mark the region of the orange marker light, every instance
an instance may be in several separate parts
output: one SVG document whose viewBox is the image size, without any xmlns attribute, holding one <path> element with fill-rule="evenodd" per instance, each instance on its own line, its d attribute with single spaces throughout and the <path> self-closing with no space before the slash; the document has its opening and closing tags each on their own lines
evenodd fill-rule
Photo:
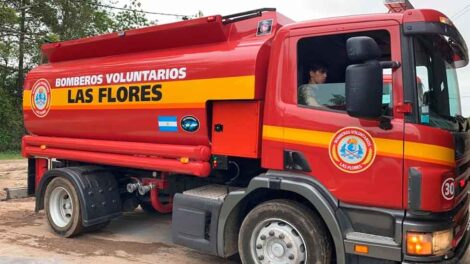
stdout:
<svg viewBox="0 0 470 264">
<path fill-rule="evenodd" d="M 40 148 L 41 150 L 45 150 L 47 148 L 46 145 L 41 145 Z"/>
<path fill-rule="evenodd" d="M 413 233 L 409 232 L 408 234 L 407 232 L 407 253 L 410 255 L 432 255 L 432 248 L 433 250 L 432 241 L 432 234 L 430 233 Z"/>
<path fill-rule="evenodd" d="M 368 254 L 369 250 L 368 252 L 368 246 L 362 245 L 355 245 L 354 250 L 355 252 L 364 254 Z"/>
<path fill-rule="evenodd" d="M 182 157 L 181 159 L 180 157 L 180 162 L 183 164 L 188 164 L 189 162 L 189 158 L 187 157 Z"/>
<path fill-rule="evenodd" d="M 444 24 L 451 25 L 452 25 L 452 23 L 450 19 L 446 17 L 441 17 L 443 16 L 439 17 L 440 22 Z"/>
</svg>

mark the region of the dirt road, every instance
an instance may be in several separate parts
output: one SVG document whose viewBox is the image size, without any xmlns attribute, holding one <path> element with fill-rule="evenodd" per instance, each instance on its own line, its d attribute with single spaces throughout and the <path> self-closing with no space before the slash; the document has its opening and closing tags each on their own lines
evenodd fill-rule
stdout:
<svg viewBox="0 0 470 264">
<path fill-rule="evenodd" d="M 43 211 L 38 214 L 34 213 L 34 198 L 27 198 L 0 202 L 0 263 L 15 264 L 51 264 L 74 263 L 100 263 L 104 264 L 135 263 L 162 263 L 166 264 L 187 263 L 195 264 L 209 263 L 232 264 L 239 263 L 239 260 L 228 260 L 199 253 L 195 251 L 172 244 L 170 232 L 171 215 L 150 215 L 138 210 L 134 212 L 125 214 L 121 217 L 112 221 L 110 225 L 99 232 L 84 235 L 71 239 L 60 238 L 50 231 Z M 3 188 L 8 187 L 26 186 L 26 160 L 15 160 L 13 161 L 0 161 L 0 199 L 4 198 Z M 466 258 L 462 263 L 470 263 L 470 251 L 467 251 Z"/>
<path fill-rule="evenodd" d="M 172 244 L 170 234 L 170 215 L 150 215 L 138 210 L 132 213 L 128 213 L 115 220 L 107 227 L 99 232 L 88 234 L 72 239 L 66 239 L 56 236 L 50 231 L 45 218 L 44 212 L 34 213 L 34 198 L 28 198 L 0 202 L 0 263 L 18 264 L 28 263 L 33 264 L 86 263 L 163 263 L 167 264 L 178 263 L 215 263 L 226 264 L 238 262 L 207 255 Z M 14 161 L 0 161 L 0 200 L 4 195 L 3 188 L 8 187 L 26 186 L 26 161 L 22 160 Z"/>
</svg>

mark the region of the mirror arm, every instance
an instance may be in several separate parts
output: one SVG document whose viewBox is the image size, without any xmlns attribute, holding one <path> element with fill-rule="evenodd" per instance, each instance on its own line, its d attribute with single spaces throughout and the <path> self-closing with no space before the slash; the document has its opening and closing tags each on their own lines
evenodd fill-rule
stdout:
<svg viewBox="0 0 470 264">
<path fill-rule="evenodd" d="M 382 68 L 385 69 L 391 68 L 392 69 L 396 69 L 400 67 L 401 65 L 401 63 L 397 61 L 381 61 L 379 62 Z"/>
</svg>

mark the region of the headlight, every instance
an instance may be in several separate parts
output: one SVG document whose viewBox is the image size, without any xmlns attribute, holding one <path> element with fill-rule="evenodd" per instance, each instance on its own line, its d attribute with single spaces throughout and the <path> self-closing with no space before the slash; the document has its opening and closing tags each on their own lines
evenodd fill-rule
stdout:
<svg viewBox="0 0 470 264">
<path fill-rule="evenodd" d="M 412 255 L 442 255 L 446 253 L 450 249 L 452 245 L 453 235 L 452 229 L 441 231 L 431 233 L 425 233 L 407 232 L 407 254 Z"/>
<path fill-rule="evenodd" d="M 433 233 L 433 253 L 436 255 L 441 255 L 447 253 L 447 251 L 451 249 L 452 245 L 453 236 L 453 232 L 452 229 L 448 229 L 450 230 L 446 230 Z"/>
</svg>

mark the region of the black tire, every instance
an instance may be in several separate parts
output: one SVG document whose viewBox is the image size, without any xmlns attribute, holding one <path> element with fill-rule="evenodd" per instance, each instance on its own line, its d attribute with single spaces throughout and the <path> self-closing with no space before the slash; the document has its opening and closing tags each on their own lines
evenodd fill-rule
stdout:
<svg viewBox="0 0 470 264">
<path fill-rule="evenodd" d="M 332 248 L 330 239 L 325 225 L 317 213 L 306 206 L 293 201 L 280 199 L 273 200 L 260 204 L 250 211 L 243 221 L 240 231 L 238 244 L 240 256 L 242 263 L 269 263 L 269 260 L 278 257 L 282 260 L 289 259 L 288 263 L 302 263 L 327 264 L 331 263 L 332 253 Z M 273 248 L 275 243 L 277 247 L 276 251 Z M 268 232 L 266 236 L 264 232 Z"/>
<path fill-rule="evenodd" d="M 45 196 L 44 205 L 47 218 L 49 225 L 53 230 L 54 232 L 63 237 L 70 237 L 75 236 L 81 233 L 84 229 L 82 224 L 81 207 L 75 188 L 71 182 L 67 179 L 60 177 L 56 177 L 48 184 L 46 189 Z M 51 199 L 56 200 L 54 197 L 56 193 L 59 193 L 63 190 L 65 190 L 67 194 L 66 195 L 70 200 L 72 204 L 72 207 L 69 214 L 65 217 L 68 221 L 66 225 L 58 223 L 58 216 L 53 212 L 57 212 L 57 205 L 55 201 L 51 203 Z M 55 217 L 52 215 L 56 215 Z"/>
</svg>

